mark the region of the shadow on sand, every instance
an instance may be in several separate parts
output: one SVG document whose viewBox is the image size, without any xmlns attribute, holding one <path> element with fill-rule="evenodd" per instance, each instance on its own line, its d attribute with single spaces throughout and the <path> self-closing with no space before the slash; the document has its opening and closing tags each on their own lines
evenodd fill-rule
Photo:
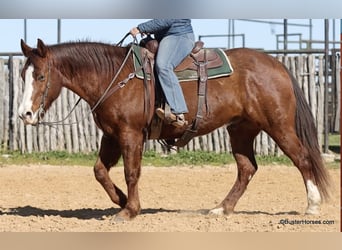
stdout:
<svg viewBox="0 0 342 250">
<path fill-rule="evenodd" d="M 112 217 L 120 211 L 120 208 L 94 209 L 90 208 L 86 208 L 71 210 L 67 210 L 45 209 L 29 206 L 23 206 L 25 207 L 5 208 L 0 208 L 0 215 L 12 215 L 25 217 L 34 216 L 40 217 L 49 216 L 59 216 L 63 218 L 74 218 L 86 220 L 91 219 L 103 220 L 107 217 Z M 164 213 L 191 214 L 208 215 L 210 209 L 190 210 L 174 210 L 159 208 L 160 209 L 150 208 L 142 209 L 141 214 L 151 214 Z M 299 215 L 300 213 L 293 211 L 286 212 L 272 213 L 261 211 L 237 211 L 233 213 L 235 214 L 256 215 L 260 214 L 272 216 L 273 215 Z"/>
</svg>

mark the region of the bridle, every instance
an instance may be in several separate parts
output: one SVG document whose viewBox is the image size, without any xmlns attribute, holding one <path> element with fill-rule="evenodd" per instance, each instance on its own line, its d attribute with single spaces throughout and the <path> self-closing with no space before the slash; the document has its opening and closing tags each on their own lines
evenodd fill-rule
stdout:
<svg viewBox="0 0 342 250">
<path fill-rule="evenodd" d="M 113 87 L 113 86 L 126 63 L 133 50 L 133 46 L 131 46 L 129 50 L 117 72 L 107 87 L 98 100 L 93 106 L 87 114 L 84 114 L 83 118 L 87 117 L 95 111 L 99 106 L 101 104 L 115 92 L 120 89 L 126 86 L 129 80 L 133 79 L 138 72 L 143 68 L 142 66 L 138 68 L 133 72 L 128 75 L 125 79 L 119 82 Z M 81 97 L 77 100 L 73 107 L 65 117 L 59 121 L 47 122 L 42 121 L 45 114 L 45 102 L 51 85 L 50 78 L 51 69 L 50 68 L 50 62 L 48 62 L 48 69 L 47 84 L 41 99 L 41 102 L 38 111 L 38 125 L 45 125 L 49 126 L 62 125 L 70 125 L 77 124 L 77 122 L 64 123 L 70 116 L 82 99 Z M 131 33 L 127 33 L 124 37 L 116 46 L 121 46 L 123 42 Z M 137 40 L 134 36 L 134 43 L 137 44 Z"/>
<path fill-rule="evenodd" d="M 43 118 L 45 114 L 45 103 L 48 93 L 49 90 L 51 85 L 50 78 L 50 62 L 48 62 L 48 69 L 47 82 L 46 87 L 42 96 L 40 105 L 38 111 L 38 124 L 43 124 L 45 123 L 41 121 Z"/>
<path fill-rule="evenodd" d="M 83 98 L 79 98 L 70 111 L 64 118 L 58 121 L 50 122 L 44 122 L 43 119 L 45 115 L 46 111 L 45 110 L 45 104 L 48 94 L 48 92 L 51 86 L 50 75 L 51 75 L 51 71 L 50 62 L 48 62 L 48 69 L 47 82 L 46 87 L 42 95 L 41 101 L 40 105 L 38 109 L 38 125 L 45 125 L 49 126 L 60 125 L 71 125 L 76 124 L 76 122 L 68 123 L 64 123 L 64 121 L 68 119 L 77 106 L 81 100 Z"/>
</svg>

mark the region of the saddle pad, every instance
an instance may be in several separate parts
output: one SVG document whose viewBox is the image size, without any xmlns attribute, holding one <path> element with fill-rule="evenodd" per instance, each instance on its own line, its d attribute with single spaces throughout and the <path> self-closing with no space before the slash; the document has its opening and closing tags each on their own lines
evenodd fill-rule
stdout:
<svg viewBox="0 0 342 250">
<path fill-rule="evenodd" d="M 219 67 L 213 68 L 208 69 L 208 79 L 212 79 L 231 75 L 233 73 L 233 69 L 229 60 L 227 56 L 222 49 L 214 48 L 215 51 L 222 60 L 223 64 Z M 199 78 L 197 70 L 188 69 L 184 69 L 186 70 L 176 72 L 177 77 L 180 82 L 197 80 Z M 133 56 L 134 66 L 135 70 L 140 67 L 141 67 L 142 63 L 141 55 L 140 50 L 142 49 L 138 46 L 134 45 L 134 51 Z M 144 79 L 144 74 L 142 70 L 140 70 L 136 75 L 139 79 Z M 149 74 L 147 74 L 147 78 L 149 79 L 150 78 Z"/>
</svg>

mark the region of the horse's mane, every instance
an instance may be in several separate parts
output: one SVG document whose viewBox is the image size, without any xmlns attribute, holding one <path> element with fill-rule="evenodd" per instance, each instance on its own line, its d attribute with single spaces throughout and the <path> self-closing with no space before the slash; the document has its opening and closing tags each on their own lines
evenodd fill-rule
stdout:
<svg viewBox="0 0 342 250">
<path fill-rule="evenodd" d="M 122 61 L 127 52 L 127 47 L 120 47 L 113 45 L 99 42 L 81 41 L 75 42 L 68 42 L 49 46 L 49 49 L 52 53 L 54 62 L 56 67 L 57 67 L 66 74 L 75 74 L 73 75 L 81 74 L 85 71 L 89 71 L 104 72 L 112 73 Z"/>
</svg>

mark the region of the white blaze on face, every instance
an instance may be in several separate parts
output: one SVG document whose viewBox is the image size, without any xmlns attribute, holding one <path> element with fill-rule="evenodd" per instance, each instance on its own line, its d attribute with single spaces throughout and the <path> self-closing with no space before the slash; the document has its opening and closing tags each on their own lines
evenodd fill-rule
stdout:
<svg viewBox="0 0 342 250">
<path fill-rule="evenodd" d="M 29 112 L 32 116 L 33 114 L 32 109 L 32 105 L 33 81 L 34 81 L 33 76 L 34 67 L 31 65 L 29 65 L 25 73 L 25 80 L 24 78 L 25 83 L 25 87 L 22 101 L 19 107 L 18 112 L 22 119 L 27 120 L 27 122 L 30 122 L 34 120 L 33 117 L 26 117 Z"/>
</svg>

